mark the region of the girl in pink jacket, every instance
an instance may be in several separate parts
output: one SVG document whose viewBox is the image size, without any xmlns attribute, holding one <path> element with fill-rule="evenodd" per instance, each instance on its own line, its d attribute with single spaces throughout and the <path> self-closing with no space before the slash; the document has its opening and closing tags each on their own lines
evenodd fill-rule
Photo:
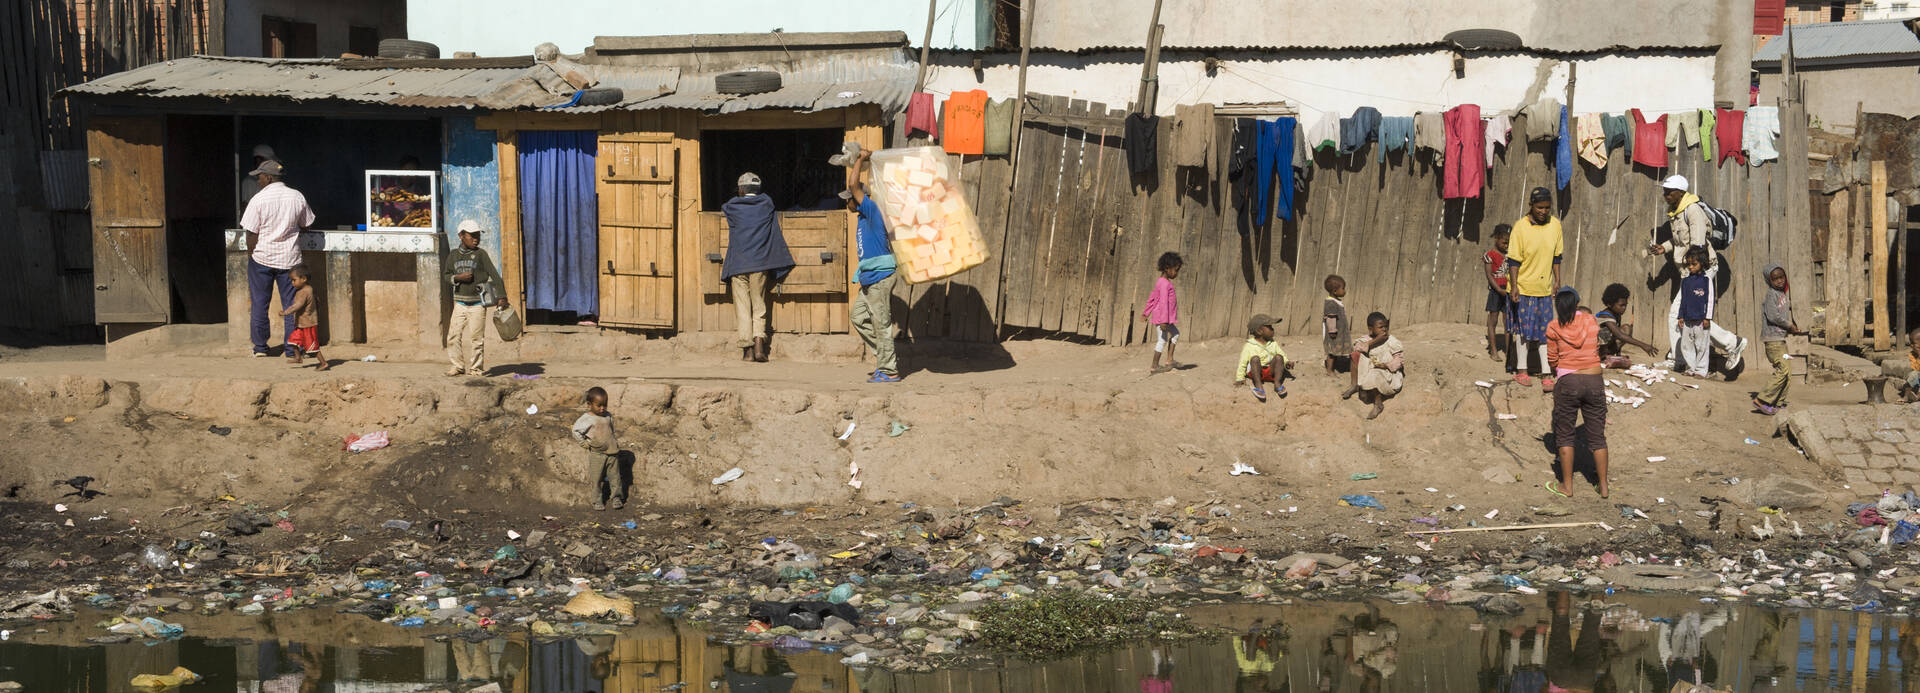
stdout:
<svg viewBox="0 0 1920 693">
<path fill-rule="evenodd" d="M 1178 313 L 1176 296 L 1173 281 L 1178 275 L 1183 265 L 1183 259 L 1175 252 L 1166 252 L 1159 257 L 1157 265 L 1160 276 L 1156 281 L 1142 312 L 1150 327 L 1150 332 L 1157 337 L 1152 358 L 1150 374 L 1178 368 L 1182 365 L 1174 360 L 1174 348 L 1180 333 L 1176 325 Z M 1163 369 L 1161 362 L 1162 352 L 1166 357 L 1166 364 Z"/>
</svg>

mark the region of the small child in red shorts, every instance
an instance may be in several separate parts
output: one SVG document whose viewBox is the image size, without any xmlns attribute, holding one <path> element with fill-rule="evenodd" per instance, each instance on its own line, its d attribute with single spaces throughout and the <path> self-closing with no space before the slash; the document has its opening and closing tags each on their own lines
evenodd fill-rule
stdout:
<svg viewBox="0 0 1920 693">
<path fill-rule="evenodd" d="M 318 313 L 311 286 L 309 272 L 302 264 L 292 268 L 289 272 L 295 296 L 281 315 L 296 315 L 296 329 L 287 336 L 286 357 L 291 364 L 298 365 L 302 363 L 302 353 L 312 355 L 316 362 L 316 370 L 324 371 L 330 368 L 320 351 L 317 337 Z"/>
</svg>

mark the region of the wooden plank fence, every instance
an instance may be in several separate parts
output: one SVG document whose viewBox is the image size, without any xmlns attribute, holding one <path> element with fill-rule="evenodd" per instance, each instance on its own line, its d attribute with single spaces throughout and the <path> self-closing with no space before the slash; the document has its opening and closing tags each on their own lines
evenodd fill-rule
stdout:
<svg viewBox="0 0 1920 693">
<path fill-rule="evenodd" d="M 1554 186 L 1551 141 L 1525 142 L 1525 119 L 1515 118 L 1511 145 L 1497 150 L 1481 199 L 1441 200 L 1439 168 L 1431 152 L 1397 152 L 1376 163 L 1372 144 L 1349 156 L 1320 152 L 1310 179 L 1297 193 L 1294 219 L 1257 227 L 1243 235 L 1226 192 L 1225 163 L 1232 119 L 1218 118 L 1214 164 L 1206 171 L 1176 168 L 1163 145 L 1156 172 L 1131 177 L 1122 147 L 1123 112 L 1101 104 L 1050 96 L 1031 96 L 1018 160 L 1022 169 L 1010 191 L 1005 158 L 966 157 L 960 166 L 995 255 L 987 265 L 946 280 L 902 289 L 911 309 L 910 334 L 966 340 L 1037 336 L 1130 345 L 1147 337 L 1138 314 L 1155 277 L 1154 259 L 1165 250 L 1182 253 L 1187 265 L 1178 282 L 1183 333 L 1192 340 L 1236 336 L 1250 313 L 1266 312 L 1282 319 L 1284 334 L 1315 334 L 1324 276 L 1338 273 L 1349 281 L 1348 310 L 1357 317 L 1379 310 L 1403 325 L 1425 322 L 1485 323 L 1481 262 L 1492 226 L 1522 217 L 1528 190 Z M 1665 259 L 1644 256 L 1654 229 L 1666 220 L 1659 182 L 1671 174 L 1685 175 L 1705 201 L 1733 212 L 1741 221 L 1739 238 L 1724 254 L 1722 320 L 1755 342 L 1747 356 L 1758 356 L 1760 269 L 1769 260 L 1782 262 L 1797 286 L 1812 287 L 1812 250 L 1807 187 L 1806 122 L 1803 108 L 1783 102 L 1779 160 L 1760 166 L 1703 162 L 1699 148 L 1671 152 L 1668 169 L 1633 165 L 1624 150 L 1613 151 L 1604 170 L 1576 161 L 1571 185 L 1554 196 L 1566 232 L 1563 278 L 1597 309 L 1600 290 L 1615 281 L 1630 287 L 1636 335 L 1664 348 L 1664 320 L 1675 281 Z M 1170 119 L 1161 119 L 1161 142 L 1169 141 Z"/>
</svg>

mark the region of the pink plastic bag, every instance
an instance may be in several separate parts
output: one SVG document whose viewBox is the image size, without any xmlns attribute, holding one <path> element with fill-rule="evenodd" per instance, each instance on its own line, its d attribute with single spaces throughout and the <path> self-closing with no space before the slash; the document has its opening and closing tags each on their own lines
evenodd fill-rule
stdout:
<svg viewBox="0 0 1920 693">
<path fill-rule="evenodd" d="M 387 431 L 383 430 L 361 435 L 350 435 L 345 440 L 342 448 L 356 453 L 385 448 L 390 444 Z"/>
</svg>

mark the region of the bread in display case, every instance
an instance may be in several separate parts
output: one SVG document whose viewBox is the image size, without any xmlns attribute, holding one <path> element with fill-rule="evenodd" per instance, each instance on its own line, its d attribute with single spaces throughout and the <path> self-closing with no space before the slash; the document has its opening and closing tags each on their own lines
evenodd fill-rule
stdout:
<svg viewBox="0 0 1920 693">
<path fill-rule="evenodd" d="M 411 231 L 416 232 L 431 231 L 439 229 L 437 175 L 434 171 L 401 170 L 366 170 L 365 175 L 365 188 L 367 195 L 365 227 L 369 231 Z"/>
</svg>

